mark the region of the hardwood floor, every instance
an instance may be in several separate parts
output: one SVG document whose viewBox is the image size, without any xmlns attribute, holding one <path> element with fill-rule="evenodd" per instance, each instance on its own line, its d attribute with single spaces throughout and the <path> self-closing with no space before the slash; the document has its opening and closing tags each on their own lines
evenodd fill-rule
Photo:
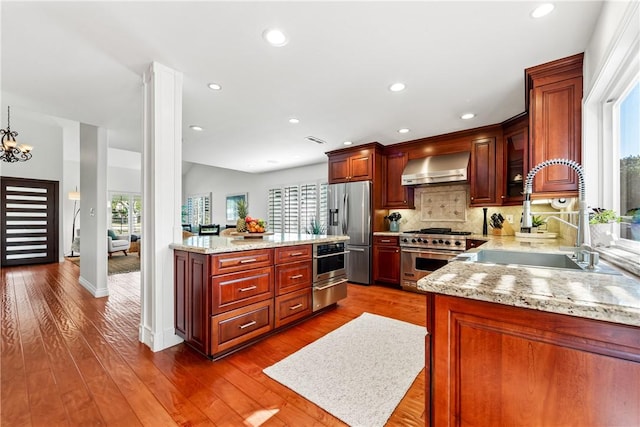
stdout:
<svg viewBox="0 0 640 427">
<path fill-rule="evenodd" d="M 384 287 L 349 285 L 349 296 L 334 309 L 213 363 L 182 344 L 154 354 L 138 340 L 138 322 L 140 314 L 139 273 L 109 276 L 110 297 L 95 299 L 78 284 L 79 268 L 69 261 L 59 264 L 3 268 L 0 275 L 1 295 L 1 385 L 0 426 L 107 425 L 130 426 L 200 425 L 205 426 L 345 426 L 340 420 L 263 374 L 262 370 L 366 311 L 421 325 L 425 324 L 425 296 Z M 424 426 L 424 369 L 389 419 L 388 426 Z"/>
</svg>

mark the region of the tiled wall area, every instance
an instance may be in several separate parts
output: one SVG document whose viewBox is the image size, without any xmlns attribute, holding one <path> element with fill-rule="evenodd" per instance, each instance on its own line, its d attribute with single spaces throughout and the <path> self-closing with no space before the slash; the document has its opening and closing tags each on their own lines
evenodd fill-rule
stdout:
<svg viewBox="0 0 640 427">
<path fill-rule="evenodd" d="M 456 231 L 469 231 L 475 234 L 481 234 L 483 226 L 483 207 L 469 207 L 469 184 L 454 184 L 417 187 L 415 191 L 415 210 L 404 209 L 392 210 L 388 212 L 399 212 L 402 216 L 400 223 L 400 231 L 418 230 L 422 228 L 435 227 L 446 227 Z M 577 215 L 562 213 L 566 211 L 574 211 L 573 203 L 569 203 L 566 208 L 561 210 L 555 209 L 548 203 L 532 203 L 532 214 L 540 213 L 543 218 L 554 216 L 573 224 L 577 223 Z M 512 214 L 514 221 L 512 227 L 514 231 L 519 231 L 522 212 L 522 206 L 488 206 L 487 217 L 490 218 L 493 213 L 500 213 L 504 217 Z M 547 220 L 548 231 L 558 233 L 561 238 L 570 242 L 575 240 L 575 229 L 559 221 Z M 493 233 L 490 225 L 488 232 Z M 459 199 L 464 196 L 464 201 Z"/>
</svg>

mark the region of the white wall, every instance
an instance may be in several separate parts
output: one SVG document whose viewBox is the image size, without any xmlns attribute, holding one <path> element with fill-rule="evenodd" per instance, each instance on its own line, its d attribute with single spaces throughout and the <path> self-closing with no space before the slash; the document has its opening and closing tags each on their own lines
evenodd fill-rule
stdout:
<svg viewBox="0 0 640 427">
<path fill-rule="evenodd" d="M 265 218 L 267 213 L 267 201 L 269 189 L 287 184 L 292 185 L 327 180 L 328 166 L 326 162 L 318 164 L 266 173 L 254 174 L 196 164 L 192 165 L 183 176 L 183 204 L 188 196 L 193 194 L 212 193 L 212 223 L 226 224 L 226 214 L 225 210 L 226 196 L 231 194 L 248 193 L 249 213 L 253 216 Z"/>
</svg>

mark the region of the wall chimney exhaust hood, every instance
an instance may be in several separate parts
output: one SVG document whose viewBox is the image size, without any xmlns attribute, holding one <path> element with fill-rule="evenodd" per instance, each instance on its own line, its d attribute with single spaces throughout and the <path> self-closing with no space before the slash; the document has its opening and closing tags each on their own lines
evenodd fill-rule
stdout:
<svg viewBox="0 0 640 427">
<path fill-rule="evenodd" d="M 453 182 L 463 182 L 467 181 L 468 172 L 467 169 L 470 156 L 470 152 L 460 152 L 460 153 L 432 156 L 424 158 L 409 160 L 402 174 L 402 185 L 410 185 L 433 184 Z"/>
</svg>

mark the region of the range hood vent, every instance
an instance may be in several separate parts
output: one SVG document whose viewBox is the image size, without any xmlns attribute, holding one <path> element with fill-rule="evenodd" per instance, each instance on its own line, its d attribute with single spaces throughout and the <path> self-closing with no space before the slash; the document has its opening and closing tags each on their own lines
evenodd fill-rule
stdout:
<svg viewBox="0 0 640 427">
<path fill-rule="evenodd" d="M 458 153 L 434 156 L 418 159 L 409 160 L 402 174 L 402 185 L 412 186 L 410 185 L 435 184 L 453 182 L 463 182 L 467 181 L 468 174 L 467 170 L 470 156 L 470 152 L 462 152 Z"/>
</svg>

